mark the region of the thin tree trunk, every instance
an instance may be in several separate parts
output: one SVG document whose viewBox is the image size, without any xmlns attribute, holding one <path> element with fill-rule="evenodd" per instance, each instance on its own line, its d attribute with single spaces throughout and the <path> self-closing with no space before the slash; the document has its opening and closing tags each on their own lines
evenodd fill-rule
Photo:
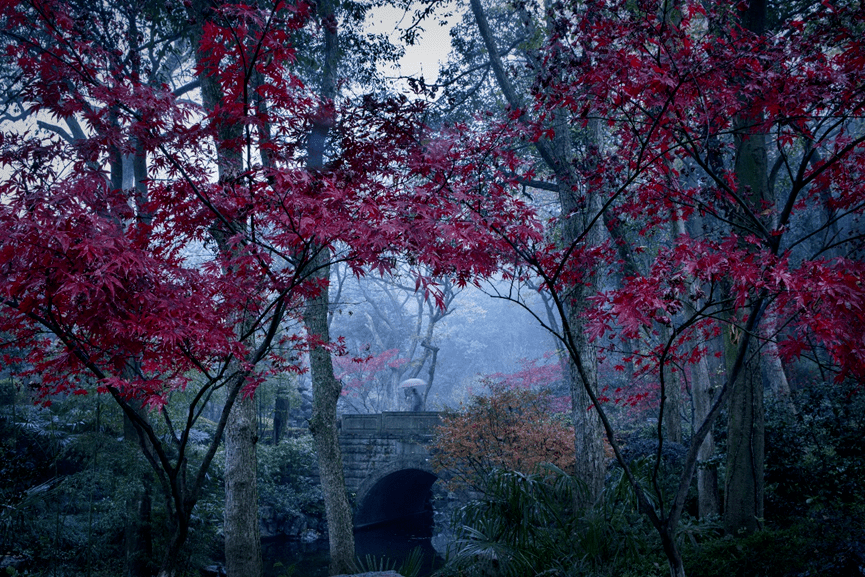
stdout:
<svg viewBox="0 0 865 577">
<path fill-rule="evenodd" d="M 158 573 L 156 577 L 177 577 L 181 575 L 183 562 L 182 557 L 183 546 L 188 536 L 189 520 L 186 516 L 181 516 L 178 520 L 178 524 L 171 536 Z"/>
<path fill-rule="evenodd" d="M 697 457 L 698 514 L 701 519 L 720 513 L 720 505 L 718 487 L 718 470 L 716 465 L 711 462 L 715 452 L 715 444 L 711 429 L 700 446 Z M 704 422 L 713 403 L 712 383 L 707 359 L 703 356 L 692 368 L 692 395 L 694 406 L 694 419 L 695 427 Z"/>
<path fill-rule="evenodd" d="M 274 445 L 278 445 L 288 422 L 290 407 L 289 399 L 287 395 L 286 386 L 282 383 L 278 383 L 276 391 L 276 396 L 274 404 L 273 429 L 273 434 L 272 441 Z"/>
<path fill-rule="evenodd" d="M 775 333 L 777 329 L 775 314 L 767 314 L 763 329 L 764 345 L 764 353 L 762 357 L 763 370 L 772 392 L 777 409 L 788 419 L 792 419 L 797 413 L 791 394 L 791 390 L 776 342 L 777 335 Z"/>
<path fill-rule="evenodd" d="M 147 475 L 142 479 L 136 479 L 132 481 L 131 489 L 126 499 L 126 510 L 124 530 L 125 560 L 127 577 L 149 577 L 151 573 L 149 566 L 153 556 L 152 537 L 150 528 L 151 510 L 151 501 Z M 124 442 L 130 444 L 131 459 L 139 460 L 139 452 L 138 434 L 129 418 L 124 415 Z M 138 467 L 132 466 L 133 471 Z"/>
<path fill-rule="evenodd" d="M 672 367 L 664 366 L 660 370 L 664 371 L 664 408 L 662 417 L 663 427 L 663 438 L 668 441 L 681 444 L 682 440 L 681 395 L 681 386 L 680 375 L 678 371 L 673 372 Z M 663 327 L 661 333 L 665 341 L 669 340 L 671 331 L 667 327 Z"/>
<path fill-rule="evenodd" d="M 334 375 L 330 352 L 322 346 L 315 346 L 310 352 L 310 361 L 313 391 L 313 412 L 310 424 L 318 460 L 321 483 L 325 504 L 331 560 L 330 574 L 353 573 L 355 553 L 352 510 L 346 493 L 343 464 L 339 445 L 336 410 L 341 391 L 341 385 Z M 328 325 L 328 292 L 326 284 L 318 296 L 310 299 L 304 312 L 304 322 L 308 334 L 323 344 L 330 341 Z M 312 263 L 321 265 L 315 276 L 323 280 L 328 279 L 330 267 L 326 264 L 330 253 L 324 248 Z"/>
</svg>

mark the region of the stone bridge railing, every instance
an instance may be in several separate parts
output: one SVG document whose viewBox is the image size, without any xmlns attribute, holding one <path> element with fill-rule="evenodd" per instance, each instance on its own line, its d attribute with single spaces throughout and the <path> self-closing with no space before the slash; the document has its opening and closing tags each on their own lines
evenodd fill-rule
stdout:
<svg viewBox="0 0 865 577">
<path fill-rule="evenodd" d="M 431 438 L 435 429 L 440 423 L 440 413 L 429 412 L 385 412 L 377 414 L 363 414 L 345 415 L 341 416 L 340 437 L 345 435 L 363 437 L 400 438 L 408 439 L 412 437 Z"/>
</svg>

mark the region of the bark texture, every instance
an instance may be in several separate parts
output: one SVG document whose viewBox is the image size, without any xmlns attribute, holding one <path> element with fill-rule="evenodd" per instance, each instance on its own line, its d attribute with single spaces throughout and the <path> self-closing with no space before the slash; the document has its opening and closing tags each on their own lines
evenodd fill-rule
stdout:
<svg viewBox="0 0 865 577">
<path fill-rule="evenodd" d="M 355 549 L 354 544 L 352 511 L 346 492 L 342 457 L 339 445 L 336 410 L 341 391 L 341 385 L 334 375 L 330 352 L 324 346 L 315 346 L 310 352 L 310 362 L 313 392 L 313 412 L 310 424 L 318 460 L 320 477 L 325 504 L 331 560 L 330 574 L 351 573 L 354 568 Z M 328 311 L 329 293 L 325 285 L 319 295 L 309 300 L 304 313 L 304 321 L 307 333 L 321 343 L 329 343 Z M 325 264 L 315 273 L 320 280 L 328 280 L 330 267 Z M 315 260 L 326 263 L 330 253 L 324 249 Z"/>
<path fill-rule="evenodd" d="M 241 392 L 232 408 L 225 432 L 225 501 L 224 522 L 226 570 L 228 577 L 254 577 L 262 574 L 261 547 L 258 510 L 256 441 L 257 443 L 257 419 L 254 397 L 243 397 Z"/>
<path fill-rule="evenodd" d="M 753 532 L 761 528 L 763 515 L 764 424 L 763 387 L 758 363 L 754 361 L 747 364 L 732 389 L 728 409 L 728 430 L 725 491 L 724 522 L 725 529 L 732 534 Z"/>
<path fill-rule="evenodd" d="M 710 429 L 700 446 L 697 457 L 698 514 L 701 519 L 720 513 L 720 506 L 718 486 L 718 471 L 717 466 L 712 460 L 715 453 L 715 446 L 713 434 Z M 692 369 L 692 390 L 694 421 L 697 426 L 706 420 L 713 402 L 713 390 L 708 361 L 704 356 Z"/>
</svg>

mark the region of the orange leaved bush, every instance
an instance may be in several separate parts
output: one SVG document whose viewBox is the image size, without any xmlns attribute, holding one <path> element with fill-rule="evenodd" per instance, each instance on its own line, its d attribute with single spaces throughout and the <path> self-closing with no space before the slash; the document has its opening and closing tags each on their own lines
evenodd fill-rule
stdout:
<svg viewBox="0 0 865 577">
<path fill-rule="evenodd" d="M 548 391 L 514 387 L 487 378 L 484 382 L 490 394 L 474 396 L 457 410 L 445 412 L 434 441 L 433 466 L 439 471 L 447 471 L 451 488 L 465 487 L 483 491 L 484 481 L 495 468 L 529 473 L 535 472 L 540 464 L 550 463 L 569 473 L 573 473 L 575 460 L 573 427 L 566 422 L 566 415 L 552 411 L 552 398 Z"/>
</svg>

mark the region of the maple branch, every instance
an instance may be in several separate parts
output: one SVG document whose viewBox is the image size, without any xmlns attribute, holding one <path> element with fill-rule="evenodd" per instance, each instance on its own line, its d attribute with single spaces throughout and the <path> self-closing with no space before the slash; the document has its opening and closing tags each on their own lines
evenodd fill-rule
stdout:
<svg viewBox="0 0 865 577">
<path fill-rule="evenodd" d="M 182 510 L 181 500 L 175 482 L 177 469 L 173 465 L 164 450 L 161 442 L 150 424 L 134 410 L 113 385 L 106 384 L 106 389 L 135 427 L 141 449 L 160 481 L 169 510 Z M 21 311 L 13 301 L 5 300 L 4 303 L 14 308 L 32 320 L 46 328 L 60 340 L 64 345 L 98 380 L 105 382 L 110 378 L 79 345 L 75 336 L 63 328 L 57 321 L 31 311 Z"/>
<path fill-rule="evenodd" d="M 663 512 L 664 506 L 664 500 L 662 491 L 658 483 L 658 479 L 661 463 L 663 459 L 663 446 L 664 442 L 663 427 L 664 409 L 666 402 L 666 380 L 664 366 L 675 341 L 680 336 L 689 328 L 693 326 L 705 318 L 704 313 L 715 304 L 709 298 L 700 309 L 695 309 L 693 314 L 677 327 L 673 328 L 663 348 L 658 364 L 660 391 L 660 404 L 658 412 L 658 420 L 657 433 L 658 445 L 652 479 L 655 491 L 658 496 L 659 507 Z"/>
<path fill-rule="evenodd" d="M 848 216 L 859 214 L 865 206 L 865 200 L 862 203 L 852 206 L 847 210 L 830 218 L 817 227 L 812 231 L 796 239 L 787 246 L 787 250 L 800 245 L 806 244 L 808 240 L 826 231 Z M 836 231 L 833 235 L 825 240 L 818 248 L 811 258 L 815 257 L 834 248 L 848 244 L 863 238 L 863 235 L 849 235 L 836 241 L 841 235 L 841 231 Z"/>
<path fill-rule="evenodd" d="M 865 133 L 861 136 L 853 140 L 836 153 L 831 158 L 820 165 L 810 174 L 806 177 L 802 178 L 801 183 L 801 187 L 803 188 L 809 184 L 825 171 L 839 162 L 850 152 L 860 145 L 865 143 Z"/>
<path fill-rule="evenodd" d="M 201 82 L 199 78 L 195 78 L 195 79 L 176 89 L 172 91 L 172 95 L 176 98 L 178 98 L 189 92 L 201 87 Z"/>
<path fill-rule="evenodd" d="M 748 219 L 756 228 L 751 228 L 741 221 L 724 218 L 713 209 L 708 209 L 708 205 L 702 204 L 712 216 L 736 228 L 742 229 L 760 238 L 769 245 L 772 239 L 772 233 L 765 227 L 757 216 L 745 202 L 711 166 L 701 155 L 694 140 L 690 138 L 684 140 L 677 138 L 678 143 L 703 170 L 705 174 L 714 181 L 716 185 L 729 195 L 733 200 L 735 205 L 742 209 Z"/>
<path fill-rule="evenodd" d="M 590 381 L 578 345 L 574 340 L 573 331 L 570 326 L 565 305 L 562 301 L 553 281 L 541 268 L 537 268 L 533 271 L 541 277 L 548 289 L 562 323 L 561 333 L 552 334 L 563 343 L 577 370 L 582 384 L 600 418 L 609 442 L 617 459 L 636 494 L 640 509 L 645 513 L 656 528 L 660 531 L 666 530 L 656 512 L 650 503 L 629 465 L 622 455 L 621 450 L 615 438 L 615 432 L 606 414 L 602 407 Z M 520 299 L 515 302 L 530 313 L 542 326 L 550 330 L 540 317 L 533 311 Z"/>
<path fill-rule="evenodd" d="M 163 417 L 169 432 L 171 438 L 178 447 L 180 447 L 181 443 L 176 433 L 174 426 L 168 413 L 165 407 L 163 406 L 160 411 Z M 186 433 L 184 430 L 184 434 Z"/>
<path fill-rule="evenodd" d="M 56 133 L 68 143 L 73 143 L 76 139 L 61 127 L 41 120 L 37 120 L 37 126 L 43 129 Z"/>
<path fill-rule="evenodd" d="M 189 405 L 187 420 L 187 430 L 191 430 L 192 426 L 196 423 L 201 416 L 213 394 L 224 386 L 225 382 L 222 377 L 227 369 L 227 364 L 224 364 L 217 378 L 211 378 L 206 375 L 206 382 L 200 388 Z M 218 384 L 220 380 L 223 384 Z"/>
<path fill-rule="evenodd" d="M 199 467 L 192 493 L 192 497 L 196 499 L 199 490 L 204 484 L 210 464 L 215 455 L 231 410 L 244 383 L 251 373 L 252 369 L 243 369 L 230 376 L 230 380 L 234 383 L 228 391 L 225 403 L 211 443 Z M 270 321 L 268 329 L 262 342 L 250 360 L 250 364 L 253 368 L 261 361 L 270 349 L 273 340 L 277 332 L 285 312 L 285 297 L 280 297 Z M 191 429 L 191 413 L 184 434 L 188 438 L 188 433 Z"/>
<path fill-rule="evenodd" d="M 652 157 L 643 165 L 643 159 L 647 152 L 651 136 L 660 124 L 660 120 L 665 110 L 671 105 L 674 96 L 684 82 L 680 82 L 673 89 L 665 101 L 660 113 L 655 116 L 645 140 L 641 142 L 635 163 L 635 169 L 628 169 L 631 173 L 624 183 L 615 190 L 603 204 L 596 214 L 591 218 L 582 231 L 571 243 L 563 254 L 552 278 L 555 283 L 564 271 L 568 258 L 587 235 L 597 221 L 605 216 L 616 199 L 635 181 L 645 168 L 651 165 L 657 160 L 664 157 L 665 151 L 660 152 Z M 471 0 L 475 2 L 480 0 Z"/>
</svg>

